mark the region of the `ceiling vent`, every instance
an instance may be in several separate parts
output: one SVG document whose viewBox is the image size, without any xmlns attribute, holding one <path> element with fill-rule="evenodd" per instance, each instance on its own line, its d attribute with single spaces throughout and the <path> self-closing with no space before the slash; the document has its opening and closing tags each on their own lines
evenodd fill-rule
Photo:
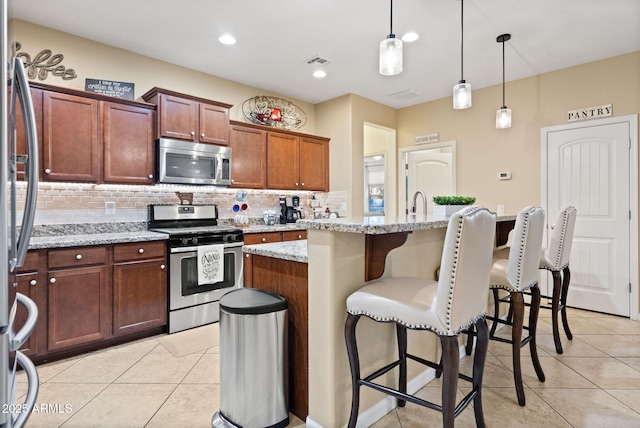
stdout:
<svg viewBox="0 0 640 428">
<path fill-rule="evenodd" d="M 421 96 L 424 94 L 415 91 L 410 88 L 408 89 L 386 95 L 388 96 L 395 99 L 396 100 L 402 101 Z"/>
<path fill-rule="evenodd" d="M 325 65 L 329 63 L 329 60 L 328 60 L 317 55 L 314 56 L 306 61 L 307 64 L 310 65 Z"/>
</svg>

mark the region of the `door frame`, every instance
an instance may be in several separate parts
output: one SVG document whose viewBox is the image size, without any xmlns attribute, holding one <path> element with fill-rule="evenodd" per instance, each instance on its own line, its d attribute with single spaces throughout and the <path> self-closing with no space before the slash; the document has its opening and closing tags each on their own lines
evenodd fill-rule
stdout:
<svg viewBox="0 0 640 428">
<path fill-rule="evenodd" d="M 407 181 L 406 180 L 405 155 L 410 152 L 441 148 L 446 147 L 451 147 L 452 153 L 452 173 L 453 181 L 452 185 L 455 193 L 457 188 L 456 179 L 456 139 L 447 141 L 401 148 L 398 151 L 398 155 L 397 162 L 398 166 L 397 173 L 397 184 L 398 188 L 397 195 L 398 216 L 406 214 L 400 211 L 399 207 L 402 205 L 400 197 L 405 197 L 406 205 L 408 207 Z"/>
<path fill-rule="evenodd" d="M 545 127 L 541 128 L 541 204 L 546 209 L 548 194 L 547 190 L 548 180 L 548 170 L 547 159 L 548 155 L 547 144 L 547 133 L 577 129 L 594 126 L 607 125 L 626 122 L 630 124 L 630 152 L 629 193 L 630 219 L 630 240 L 629 244 L 630 270 L 629 275 L 631 287 L 630 296 L 630 320 L 640 320 L 639 305 L 639 275 L 638 252 L 639 238 L 638 231 L 639 213 L 638 181 L 639 177 L 638 170 L 639 153 L 638 148 L 638 114 L 576 122 L 560 125 Z M 545 227 L 544 243 L 547 238 L 547 231 Z"/>
</svg>

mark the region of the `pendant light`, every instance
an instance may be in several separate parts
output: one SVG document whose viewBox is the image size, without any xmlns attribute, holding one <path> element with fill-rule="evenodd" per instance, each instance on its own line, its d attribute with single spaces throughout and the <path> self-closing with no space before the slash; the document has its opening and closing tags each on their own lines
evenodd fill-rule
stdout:
<svg viewBox="0 0 640 428">
<path fill-rule="evenodd" d="M 390 34 L 380 43 L 379 58 L 379 72 L 383 75 L 396 75 L 401 73 L 403 69 L 403 42 L 393 34 L 392 26 L 393 10 L 393 0 L 390 0 L 391 7 L 390 18 Z"/>
<path fill-rule="evenodd" d="M 463 22 L 464 12 L 464 0 L 461 0 L 461 71 L 461 78 L 458 84 L 453 87 L 453 109 L 465 109 L 471 107 L 472 101 L 471 85 L 464 80 L 463 75 L 463 36 L 464 26 Z"/>
<path fill-rule="evenodd" d="M 497 37 L 497 42 L 502 44 L 502 64 L 503 68 L 502 91 L 502 106 L 497 110 L 496 115 L 496 129 L 505 129 L 511 127 L 511 109 L 507 108 L 505 101 L 505 50 L 504 43 L 509 40 L 510 40 L 511 36 L 510 34 L 502 34 Z"/>
</svg>

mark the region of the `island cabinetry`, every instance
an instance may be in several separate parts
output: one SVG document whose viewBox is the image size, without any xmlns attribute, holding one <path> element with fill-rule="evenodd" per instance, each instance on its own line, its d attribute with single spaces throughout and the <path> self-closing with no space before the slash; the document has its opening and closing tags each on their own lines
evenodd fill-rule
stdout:
<svg viewBox="0 0 640 428">
<path fill-rule="evenodd" d="M 44 250 L 36 250 L 28 252 L 23 266 L 18 268 L 15 276 L 12 281 L 16 286 L 9 286 L 9 302 L 15 302 L 16 291 L 28 297 L 36 303 L 39 313 L 36 327 L 28 339 L 22 347 L 20 351 L 27 355 L 35 355 L 46 350 L 46 323 L 47 311 L 46 304 L 47 298 L 46 275 L 46 254 Z M 27 311 L 24 306 L 18 303 L 16 307 L 16 312 L 14 322 L 14 331 L 17 332 L 23 327 L 27 319 Z"/>
<path fill-rule="evenodd" d="M 308 413 L 309 392 L 308 387 L 308 292 L 307 282 L 308 272 L 306 263 L 296 262 L 269 257 L 254 255 L 252 257 L 252 278 L 256 288 L 275 292 L 283 296 L 288 301 L 288 345 L 290 411 L 304 421 Z"/>
<path fill-rule="evenodd" d="M 154 160 L 153 129 L 154 109 L 147 107 L 140 107 L 110 102 L 101 102 L 101 114 L 103 161 L 103 183 L 148 185 L 154 183 Z"/>
<path fill-rule="evenodd" d="M 162 242 L 142 242 L 144 243 L 116 244 L 113 249 L 113 335 L 121 335 L 165 325 L 167 316 L 166 290 L 166 244 Z"/>
<path fill-rule="evenodd" d="M 70 94 L 45 91 L 43 95 L 43 156 L 42 160 L 43 180 L 48 181 L 66 181 L 96 183 L 100 181 L 100 155 L 98 135 L 98 109 L 99 105 L 98 100 Z"/>
<path fill-rule="evenodd" d="M 146 101 L 157 105 L 157 122 L 156 126 L 158 138 L 168 138 L 184 140 L 208 144 L 229 145 L 229 110 L 231 105 L 175 92 L 159 88 L 153 88 L 141 97 Z"/>
<path fill-rule="evenodd" d="M 266 159 L 267 151 L 266 138 L 267 132 L 263 130 L 240 125 L 230 125 L 230 146 L 232 150 L 232 160 L 231 169 L 232 183 L 231 187 L 263 189 L 267 187 L 267 178 Z"/>
<path fill-rule="evenodd" d="M 48 255 L 48 345 L 48 352 L 72 346 L 108 338 L 110 334 L 111 318 L 111 279 L 109 273 L 110 256 L 106 246 L 96 246 L 49 250 Z"/>
</svg>

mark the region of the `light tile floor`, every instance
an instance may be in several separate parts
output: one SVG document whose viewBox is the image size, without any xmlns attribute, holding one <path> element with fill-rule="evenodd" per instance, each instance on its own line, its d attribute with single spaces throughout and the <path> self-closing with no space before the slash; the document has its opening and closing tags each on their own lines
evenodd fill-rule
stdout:
<svg viewBox="0 0 640 428">
<path fill-rule="evenodd" d="M 523 348 L 522 366 L 527 404 L 523 408 L 517 404 L 512 376 L 509 345 L 491 340 L 485 369 L 483 397 L 485 417 L 488 427 L 640 427 L 640 323 L 617 317 L 577 310 L 569 310 L 569 320 L 575 339 L 569 342 L 563 334 L 564 355 L 556 355 L 551 334 L 550 311 L 541 310 L 538 339 L 539 355 L 548 380 L 544 384 L 538 381 L 530 361 L 527 347 Z M 120 346 L 61 361 L 39 366 L 40 388 L 38 403 L 42 411 L 32 414 L 26 427 L 202 427 L 210 427 L 211 416 L 219 407 L 218 347 L 177 358 L 167 351 L 156 336 Z M 441 426 L 440 413 L 411 404 L 393 410 L 373 426 L 377 428 Z M 419 395 L 438 402 L 440 395 L 439 379 L 420 390 Z M 475 427 L 473 411 L 470 407 L 456 419 L 456 427 Z M 461 362 L 462 370 L 470 373 L 471 357 L 464 357 Z M 292 415 L 290 427 L 303 427 L 305 423 Z M 461 382 L 459 396 L 468 391 L 465 382 Z M 69 405 L 71 411 L 66 413 L 64 405 Z M 500 334 L 508 334 L 506 327 Z M 18 390 L 25 390 L 22 382 Z M 24 382 L 22 374 L 18 381 Z"/>
</svg>

